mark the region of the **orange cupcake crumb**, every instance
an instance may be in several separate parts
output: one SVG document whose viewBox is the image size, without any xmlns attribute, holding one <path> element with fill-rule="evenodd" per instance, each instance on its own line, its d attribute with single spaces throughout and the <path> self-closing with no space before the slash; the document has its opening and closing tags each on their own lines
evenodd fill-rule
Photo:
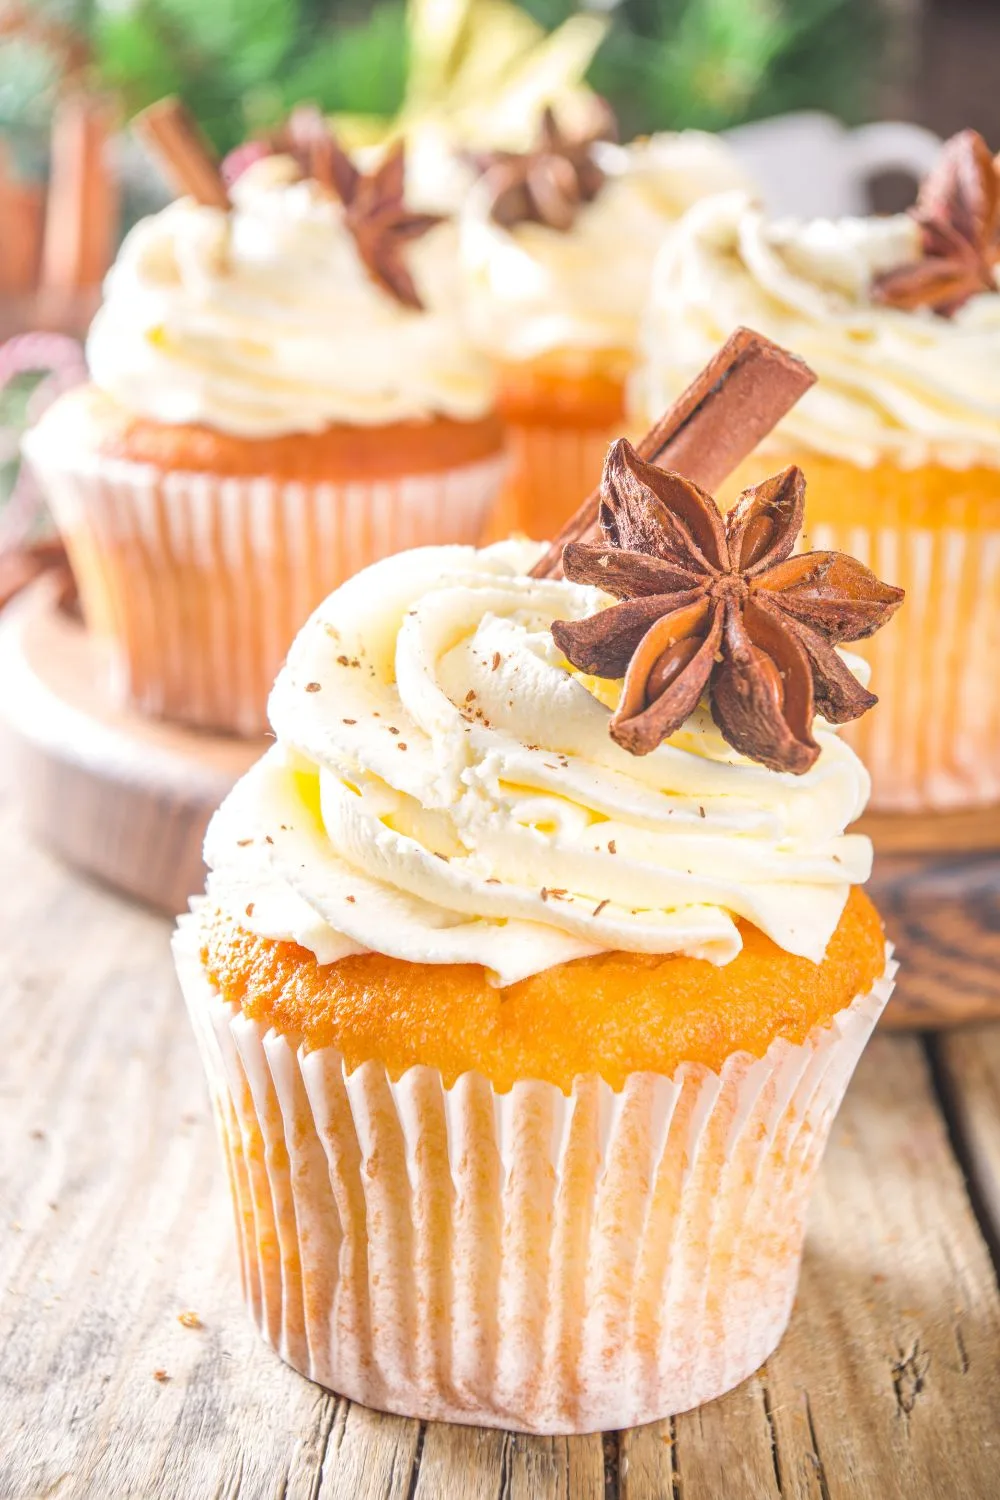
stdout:
<svg viewBox="0 0 1000 1500">
<path fill-rule="evenodd" d="M 323 967 L 302 946 L 256 937 L 217 911 L 205 913 L 202 958 L 224 1000 L 240 1005 L 247 1016 L 313 1049 L 337 1046 L 351 1069 L 372 1058 L 383 1063 L 394 1079 L 416 1063 L 439 1069 L 447 1086 L 465 1071 L 480 1071 L 502 1092 L 519 1079 L 540 1078 L 568 1091 L 576 1075 L 598 1072 L 617 1089 L 633 1071 L 673 1072 L 685 1059 L 717 1070 L 737 1050 L 760 1056 L 778 1035 L 796 1044 L 871 987 L 884 968 L 884 935 L 879 915 L 862 889 L 854 888 L 821 964 L 787 954 L 750 923 L 740 923 L 744 946 L 737 958 L 723 968 L 689 957 L 611 952 L 559 965 L 501 990 L 490 985 L 479 965 L 419 965 L 375 954 L 350 957 Z"/>
<path fill-rule="evenodd" d="M 145 464 L 170 472 L 193 472 L 236 477 L 268 476 L 298 481 L 381 478 L 435 472 L 478 462 L 499 452 L 503 441 L 500 420 L 492 415 L 469 423 L 442 417 L 369 427 L 335 423 L 319 433 L 300 433 L 253 439 L 194 424 L 166 424 L 136 416 L 93 385 L 83 385 L 63 395 L 42 418 L 47 439 L 68 454 L 87 453 Z"/>
</svg>

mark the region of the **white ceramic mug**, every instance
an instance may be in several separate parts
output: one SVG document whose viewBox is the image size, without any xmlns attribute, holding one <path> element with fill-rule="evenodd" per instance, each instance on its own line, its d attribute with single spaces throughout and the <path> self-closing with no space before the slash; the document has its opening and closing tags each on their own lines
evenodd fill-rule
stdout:
<svg viewBox="0 0 1000 1500">
<path fill-rule="evenodd" d="M 868 187 L 870 180 L 881 172 L 895 170 L 912 174 L 916 185 L 933 164 L 942 144 L 940 138 L 925 128 L 905 122 L 886 121 L 850 129 L 830 115 L 821 112 L 803 111 L 748 124 L 726 132 L 726 138 L 757 184 L 770 215 L 793 215 L 804 218 L 860 215 L 872 211 Z"/>
</svg>

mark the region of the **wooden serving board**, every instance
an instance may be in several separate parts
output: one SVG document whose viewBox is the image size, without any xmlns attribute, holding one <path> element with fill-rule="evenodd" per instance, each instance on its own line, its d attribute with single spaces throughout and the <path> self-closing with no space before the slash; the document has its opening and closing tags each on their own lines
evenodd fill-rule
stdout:
<svg viewBox="0 0 1000 1500">
<path fill-rule="evenodd" d="M 201 843 L 209 816 L 237 778 L 263 750 L 263 743 L 207 735 L 148 720 L 115 706 L 108 689 L 107 663 L 79 623 L 59 611 L 55 581 L 42 578 L 17 600 L 0 620 L 0 712 L 6 720 L 24 812 L 33 832 L 67 861 L 170 915 L 182 910 L 204 882 Z M 1000 809 L 945 817 L 870 817 L 859 825 L 875 839 L 877 854 L 871 893 L 882 912 L 902 965 L 897 991 L 883 1023 L 890 1027 L 931 1029 L 1000 1016 Z"/>
<path fill-rule="evenodd" d="M 57 581 L 46 576 L 26 590 L 0 618 L 0 718 L 15 771 L 23 814 L 35 835 L 68 862 L 169 915 L 186 909 L 188 898 L 203 887 L 202 841 L 209 817 L 233 784 L 265 748 L 263 743 L 210 735 L 148 719 L 117 705 L 110 691 L 108 665 L 102 651 L 78 621 L 59 609 Z"/>
</svg>

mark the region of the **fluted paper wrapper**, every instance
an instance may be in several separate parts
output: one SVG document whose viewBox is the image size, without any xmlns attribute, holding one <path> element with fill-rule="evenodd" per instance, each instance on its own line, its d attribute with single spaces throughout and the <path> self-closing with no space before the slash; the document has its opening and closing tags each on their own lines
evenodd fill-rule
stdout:
<svg viewBox="0 0 1000 1500">
<path fill-rule="evenodd" d="M 117 696 L 144 713 L 213 730 L 253 736 L 266 732 L 266 699 L 290 644 L 314 608 L 350 575 L 390 553 L 421 545 L 478 542 L 498 493 L 505 463 L 501 455 L 444 471 L 390 479 L 311 483 L 161 471 L 152 466 L 98 457 L 69 466 L 29 439 L 26 452 L 46 491 L 71 557 L 89 627 L 110 642 Z"/>
<path fill-rule="evenodd" d="M 539 540 L 551 540 L 590 492 L 599 485 L 609 444 L 621 434 L 622 424 L 611 428 L 508 423 L 505 427 L 510 463 L 501 498 L 487 532 L 489 539 L 500 539 L 519 532 Z"/>
<path fill-rule="evenodd" d="M 848 648 L 868 658 L 879 703 L 872 711 L 840 731 L 865 763 L 872 777 L 871 810 L 888 812 L 957 811 L 1000 801 L 1000 528 L 973 524 L 928 526 L 885 523 L 875 514 L 870 525 L 814 523 L 809 530 L 812 547 L 851 552 L 881 577 L 906 589 L 905 605 L 882 632 Z"/>
<path fill-rule="evenodd" d="M 500 1095 L 478 1074 L 466 1074 L 448 1089 L 436 1070 L 415 1066 L 395 1082 L 374 1062 L 349 1072 L 333 1047 L 304 1053 L 221 999 L 200 965 L 193 919 L 187 918 L 174 938 L 178 972 L 202 1053 L 231 1182 L 246 1301 L 265 1339 L 300 1373 L 365 1405 L 414 1417 L 556 1434 L 617 1429 L 658 1419 L 716 1397 L 752 1373 L 774 1349 L 786 1327 L 796 1287 L 810 1185 L 846 1084 L 892 988 L 893 963 L 873 989 L 798 1046 L 777 1040 L 762 1060 L 734 1054 L 719 1074 L 684 1064 L 675 1077 L 634 1073 L 618 1093 L 595 1077 L 577 1079 L 570 1097 L 546 1082 L 524 1081 Z"/>
</svg>

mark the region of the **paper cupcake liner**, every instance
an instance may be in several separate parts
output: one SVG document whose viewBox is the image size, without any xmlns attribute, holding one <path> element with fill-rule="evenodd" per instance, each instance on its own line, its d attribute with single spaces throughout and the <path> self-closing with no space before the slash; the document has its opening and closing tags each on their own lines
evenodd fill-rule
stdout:
<svg viewBox="0 0 1000 1500">
<path fill-rule="evenodd" d="M 313 609 L 348 576 L 389 553 L 421 545 L 477 542 L 497 495 L 505 464 L 502 455 L 444 471 L 391 479 L 309 483 L 161 471 L 147 465 L 96 457 L 72 466 L 28 443 L 29 460 L 43 483 L 72 558 L 89 626 L 111 642 L 117 695 L 145 713 L 214 730 L 257 736 L 266 730 L 266 698 L 290 644 Z"/>
<path fill-rule="evenodd" d="M 813 522 L 809 541 L 816 549 L 837 549 L 854 554 L 880 576 L 906 589 L 905 605 L 882 632 L 847 649 L 860 653 L 872 664 L 872 685 L 880 700 L 873 710 L 841 731 L 868 767 L 872 780 L 872 811 L 955 811 L 1000 801 L 1000 529 L 890 524 L 855 525 Z"/>
<path fill-rule="evenodd" d="M 617 429 L 510 423 L 505 427 L 510 464 L 501 499 L 487 533 L 490 540 L 521 532 L 539 540 L 547 540 L 554 536 L 600 481 L 607 449 L 613 439 L 621 435 L 621 423 Z"/>
<path fill-rule="evenodd" d="M 435 1069 L 414 1066 L 395 1082 L 373 1061 L 349 1073 L 335 1048 L 304 1052 L 221 999 L 199 963 L 195 919 L 184 918 L 174 941 L 179 976 L 202 1053 L 231 1181 L 246 1302 L 264 1338 L 300 1373 L 360 1403 L 408 1416 L 556 1434 L 617 1429 L 664 1417 L 718 1396 L 756 1370 L 778 1343 L 789 1317 L 797 1280 L 810 1185 L 848 1079 L 891 990 L 894 970 L 799 1046 L 776 1040 L 762 1060 L 738 1053 L 717 1073 L 685 1063 L 674 1077 L 634 1073 L 619 1093 L 595 1077 L 579 1078 L 568 1097 L 551 1084 L 526 1080 L 501 1095 L 479 1074 L 466 1074 L 448 1089 Z"/>
</svg>

